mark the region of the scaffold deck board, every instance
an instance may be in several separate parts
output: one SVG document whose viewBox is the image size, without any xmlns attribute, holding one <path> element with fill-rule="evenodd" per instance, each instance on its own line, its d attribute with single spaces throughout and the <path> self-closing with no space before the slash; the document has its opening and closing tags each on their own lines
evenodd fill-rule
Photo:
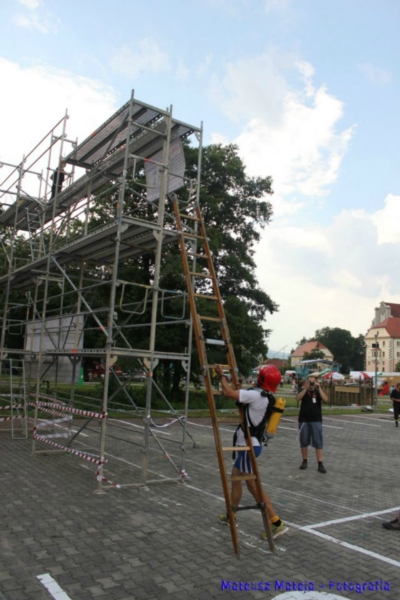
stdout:
<svg viewBox="0 0 400 600">
<path fill-rule="evenodd" d="M 100 264 L 106 264 L 114 259 L 115 249 L 115 236 L 118 231 L 118 221 L 115 220 L 102 227 L 94 229 L 85 236 L 59 247 L 53 254 L 60 264 L 64 264 L 77 260 L 83 260 Z M 143 255 L 154 251 L 157 241 L 154 233 L 160 232 L 160 227 L 155 223 L 124 216 L 121 220 L 121 249 L 120 258 L 125 259 Z M 48 256 L 46 255 L 37 260 L 27 263 L 15 270 L 12 274 L 12 280 L 11 284 L 14 289 L 22 289 L 31 285 L 32 278 L 37 277 L 37 271 L 47 264 Z M 178 235 L 176 231 L 163 229 L 163 244 L 178 243 Z M 4 275 L 0 280 L 0 286 L 6 283 L 8 275 Z M 54 273 L 56 266 L 51 262 L 50 268 Z"/>
<path fill-rule="evenodd" d="M 126 142 L 130 102 L 128 101 L 113 115 L 66 157 L 68 163 L 77 165 L 87 168 L 92 168 L 98 161 L 103 160 L 117 151 L 124 146 Z M 140 138 L 148 139 L 148 133 L 142 126 L 155 129 L 156 125 L 163 122 L 168 113 L 157 108 L 138 101 L 134 99 L 133 104 L 131 132 L 131 141 Z M 176 122 L 173 137 L 183 137 L 199 129 L 180 122 Z M 135 152 L 148 157 L 162 147 L 162 139 L 159 148 L 152 149 L 151 153 L 143 154 L 145 145 L 142 140 L 142 152 L 137 148 Z"/>
<path fill-rule="evenodd" d="M 121 176 L 123 170 L 124 156 L 124 148 L 117 150 L 105 159 L 98 171 L 91 172 L 85 174 L 59 193 L 56 199 L 56 206 L 54 212 L 54 216 L 58 217 L 72 206 L 87 198 L 89 182 L 91 186 L 90 192 L 93 196 L 100 190 L 112 179 L 116 179 Z M 26 212 L 40 208 L 40 204 L 33 198 L 21 195 L 18 200 L 6 209 L 0 217 L 0 223 L 5 226 L 14 226 L 16 209 L 18 210 L 16 230 L 30 231 Z M 130 154 L 146 158 L 151 156 L 162 148 L 163 138 L 159 135 L 164 132 L 164 123 L 155 126 L 153 132 L 144 131 L 136 138 L 132 138 L 129 149 Z M 176 124 L 172 130 L 171 139 L 184 138 L 191 134 L 196 128 L 183 124 Z M 54 200 L 49 199 L 44 208 L 44 223 L 48 223 L 53 218 Z M 67 157 L 67 161 L 71 164 L 78 164 L 71 160 Z"/>
<path fill-rule="evenodd" d="M 162 359 L 175 360 L 187 360 L 191 357 L 186 353 L 181 353 L 154 351 L 153 353 L 145 349 L 124 348 L 120 347 L 112 347 L 112 354 L 116 356 L 127 356 L 135 358 L 152 358 L 162 360 Z M 107 351 L 103 348 L 86 348 L 84 349 L 79 349 L 75 350 L 67 349 L 55 350 L 57 349 L 46 350 L 45 354 L 49 356 L 71 356 L 69 355 L 78 356 L 105 356 Z"/>
</svg>

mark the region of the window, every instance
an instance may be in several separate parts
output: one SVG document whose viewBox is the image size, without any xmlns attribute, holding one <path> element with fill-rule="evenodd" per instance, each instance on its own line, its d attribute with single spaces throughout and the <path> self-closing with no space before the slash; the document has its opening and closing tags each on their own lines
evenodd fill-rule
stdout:
<svg viewBox="0 0 400 600">
<path fill-rule="evenodd" d="M 397 352 L 397 357 L 400 357 L 400 352 Z"/>
<path fill-rule="evenodd" d="M 382 353 L 383 357 L 385 357 L 385 352 Z"/>
<path fill-rule="evenodd" d="M 397 341 L 397 347 L 400 347 L 400 341 Z"/>
<path fill-rule="evenodd" d="M 383 341 L 382 345 L 385 346 L 385 341 Z"/>
</svg>

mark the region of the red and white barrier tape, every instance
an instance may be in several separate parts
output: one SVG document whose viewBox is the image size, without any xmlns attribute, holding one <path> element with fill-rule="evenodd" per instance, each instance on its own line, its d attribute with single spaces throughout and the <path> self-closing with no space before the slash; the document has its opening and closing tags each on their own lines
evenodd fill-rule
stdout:
<svg viewBox="0 0 400 600">
<path fill-rule="evenodd" d="M 183 470 L 180 470 L 180 475 L 182 479 L 185 479 L 190 480 L 190 478 L 185 469 L 181 469 Z"/>
<path fill-rule="evenodd" d="M 25 415 L 21 415 L 23 416 L 14 416 L 4 417 L 0 417 L 0 421 L 10 421 L 16 419 L 25 419 Z"/>
<path fill-rule="evenodd" d="M 0 410 L 6 410 L 19 409 L 23 409 L 24 407 L 24 405 L 9 405 L 7 406 L 2 406 L 1 405 Z"/>
<path fill-rule="evenodd" d="M 50 402 L 42 402 L 38 401 L 40 402 L 34 403 L 30 402 L 29 404 L 34 407 L 36 403 L 40 410 L 43 408 L 47 409 L 51 407 L 51 408 L 66 412 L 67 413 L 74 414 L 82 416 L 86 416 L 94 418 L 102 419 L 108 416 L 106 412 L 99 413 L 91 411 L 87 411 L 82 409 L 77 409 L 61 404 L 57 404 Z"/>
<path fill-rule="evenodd" d="M 98 482 L 106 482 L 110 484 L 118 489 L 122 488 L 121 487 L 120 485 L 113 482 L 109 479 L 104 476 L 103 473 L 103 469 L 104 463 L 107 461 L 102 456 L 97 470 L 95 474 L 96 478 Z"/>
<path fill-rule="evenodd" d="M 177 419 L 174 419 L 170 422 L 163 425 L 159 425 L 154 422 L 153 419 L 150 419 L 150 421 L 151 425 L 157 428 L 164 428 L 168 427 L 176 422 L 180 421 L 180 418 L 175 418 Z"/>
<path fill-rule="evenodd" d="M 42 407 L 40 407 L 40 412 L 44 412 L 44 413 L 60 417 L 64 418 L 66 420 L 71 420 L 72 418 L 72 416 L 65 416 L 65 412 L 62 412 L 56 411 Z M 35 406 L 35 403 L 29 402 L 29 406 Z"/>
<path fill-rule="evenodd" d="M 75 409 L 69 406 L 58 398 L 50 395 L 49 394 L 39 393 L 37 398 L 41 398 L 45 400 L 50 400 L 50 402 L 37 402 L 38 406 L 47 406 L 59 409 L 68 412 L 72 414 L 77 414 L 81 416 L 87 416 L 101 419 L 106 418 L 107 414 L 104 410 L 100 413 L 92 411 L 88 411 L 81 409 Z M 30 397 L 36 397 L 36 392 L 30 392 Z M 34 406 L 37 403 L 29 403 Z"/>
<path fill-rule="evenodd" d="M 70 437 L 68 433 L 69 432 L 61 433 L 56 433 L 48 434 L 43 432 L 43 433 L 40 434 L 40 438 L 47 439 L 45 440 L 59 438 L 64 438 L 66 439 Z"/>
<path fill-rule="evenodd" d="M 68 453 L 72 454 L 90 462 L 100 465 L 104 464 L 104 462 L 108 462 L 108 459 L 103 458 L 76 450 L 51 441 L 36 433 L 35 429 L 32 438 L 38 440 L 61 449 Z"/>
<path fill-rule="evenodd" d="M 99 481 L 106 482 L 115 487 L 118 489 L 121 489 L 121 485 L 113 482 L 104 476 L 98 471 L 96 474 L 96 478 L 98 482 Z"/>
</svg>

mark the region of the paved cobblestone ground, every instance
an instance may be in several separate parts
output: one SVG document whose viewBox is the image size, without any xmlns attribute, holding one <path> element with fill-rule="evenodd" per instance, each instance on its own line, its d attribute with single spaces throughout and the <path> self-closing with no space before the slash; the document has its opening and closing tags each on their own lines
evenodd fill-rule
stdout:
<svg viewBox="0 0 400 600">
<path fill-rule="evenodd" d="M 109 489 L 102 495 L 96 495 L 95 466 L 68 454 L 37 455 L 33 458 L 31 440 L 11 440 L 8 432 L 0 431 L 0 480 L 2 517 L 0 523 L 0 600 L 66 600 L 67 596 L 72 600 L 153 600 L 162 598 L 207 600 L 213 598 L 330 600 L 329 596 L 285 594 L 285 587 L 275 590 L 275 582 L 314 582 L 317 590 L 344 598 L 400 599 L 400 532 L 384 531 L 381 522 L 394 518 L 400 506 L 396 459 L 400 443 L 400 429 L 395 429 L 393 421 L 358 414 L 353 416 L 325 418 L 324 429 L 326 475 L 317 473 L 314 455 L 310 453 L 308 470 L 298 471 L 301 460 L 298 444 L 296 419 L 284 418 L 275 439 L 259 460 L 263 481 L 278 513 L 290 526 L 289 532 L 278 541 L 275 555 L 261 539 L 261 518 L 258 512 L 241 513 L 239 522 L 241 553 L 240 561 L 233 555 L 229 529 L 219 526 L 216 515 L 224 509 L 212 433 L 206 420 L 189 426 L 197 447 L 187 446 L 185 466 L 191 479 L 185 484 L 170 483 L 150 484 L 148 488 L 124 487 L 120 490 Z M 133 426 L 126 425 L 126 431 L 109 429 L 107 477 L 116 482 L 139 482 L 141 460 L 140 439 Z M 158 478 L 175 476 L 168 461 L 155 447 L 149 454 L 149 477 Z M 360 592 L 328 588 L 330 582 L 390 582 L 390 591 L 377 590 Z M 179 445 L 171 442 L 179 438 L 181 428 L 174 424 L 163 434 L 165 447 L 179 466 Z M 221 589 L 222 582 L 270 582 L 271 590 L 255 591 Z M 36 577 L 48 573 L 68 596 L 51 595 Z M 89 431 L 74 444 L 77 449 L 96 448 L 99 433 Z M 230 446 L 232 426 L 223 424 L 223 442 Z"/>
</svg>

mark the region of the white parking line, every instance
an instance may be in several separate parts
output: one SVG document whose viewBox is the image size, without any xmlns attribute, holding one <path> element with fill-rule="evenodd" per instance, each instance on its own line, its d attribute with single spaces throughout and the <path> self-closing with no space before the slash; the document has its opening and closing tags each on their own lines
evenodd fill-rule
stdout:
<svg viewBox="0 0 400 600">
<path fill-rule="evenodd" d="M 363 418 L 363 419 L 371 421 L 377 421 L 381 423 L 385 423 L 384 422 L 388 423 L 393 424 L 393 414 L 389 414 L 378 416 L 370 415 L 366 414 Z M 357 415 L 352 415 L 348 414 L 347 417 L 357 417 Z"/>
<path fill-rule="evenodd" d="M 376 425 L 368 424 L 364 422 L 347 421 L 343 419 L 337 419 L 330 417 L 328 417 L 324 416 L 324 421 L 327 420 L 350 424 L 357 424 L 362 425 L 368 427 L 373 427 L 378 428 L 382 427 L 380 425 Z M 353 415 L 349 415 L 347 416 L 351 416 Z"/>
<path fill-rule="evenodd" d="M 144 426 L 139 425 L 132 423 L 123 421 L 119 419 L 115 419 L 109 418 L 108 421 L 115 421 L 119 423 L 121 423 L 134 427 L 142 429 L 144 429 Z M 157 431 L 158 430 L 157 427 L 151 427 L 150 429 L 153 431 Z M 169 433 L 162 431 L 164 432 L 159 432 L 162 433 L 164 435 L 171 435 L 173 434 Z"/>
<path fill-rule="evenodd" d="M 279 428 L 279 430 L 287 430 L 296 431 L 297 433 L 298 429 L 297 428 L 293 428 L 287 427 L 280 425 Z"/>
<path fill-rule="evenodd" d="M 57 600 L 71 600 L 70 596 L 65 593 L 56 581 L 52 578 L 50 574 L 43 574 L 37 576 L 37 578 L 47 590 L 52 597 Z"/>
<path fill-rule="evenodd" d="M 187 424 L 204 428 L 212 429 L 212 426 L 210 425 L 204 425 L 188 421 L 187 420 Z M 226 431 L 230 433 L 234 433 L 235 429 L 227 429 L 220 427 L 219 426 L 219 430 L 222 431 Z M 235 425 L 232 426 L 235 427 Z"/>
<path fill-rule="evenodd" d="M 323 427 L 333 428 L 338 429 L 343 429 L 343 427 L 334 426 L 326 425 L 323 421 Z M 288 418 L 284 419 L 281 419 L 291 423 L 297 423 L 297 421 L 293 419 L 289 419 Z M 282 427 L 282 429 L 285 428 L 280 426 L 279 428 L 281 429 Z"/>
<path fill-rule="evenodd" d="M 302 529 L 310 529 L 319 528 L 331 525 L 372 517 L 399 511 L 400 507 L 391 508 L 383 510 L 370 513 L 364 513 L 340 519 L 336 519 L 322 522 L 302 527 Z"/>
<path fill-rule="evenodd" d="M 293 528 L 315 536 L 343 547 L 381 561 L 394 566 L 400 567 L 400 562 L 394 560 L 363 548 L 340 540 L 316 530 L 315 528 L 326 526 L 330 524 L 343 523 L 349 521 L 376 516 L 387 513 L 400 510 L 400 506 L 396 508 L 390 509 L 373 513 L 364 513 L 350 517 L 323 522 L 303 527 L 291 522 L 285 520 L 286 524 Z M 185 488 L 189 489 L 210 497 L 216 499 L 221 502 L 225 502 L 224 498 L 200 488 L 187 483 L 185 483 Z M 296 495 L 306 496 L 305 495 L 287 490 L 281 490 Z M 335 507 L 351 510 L 355 510 L 350 508 L 340 506 L 332 503 Z M 56 596 L 57 600 L 71 600 L 67 598 Z M 129 461 L 118 459 L 122 461 L 138 467 L 140 465 L 135 465 Z M 164 479 L 166 477 L 158 473 L 156 473 Z M 332 504 L 325 501 L 320 501 L 321 503 Z M 319 500 L 313 498 L 314 502 Z M 267 552 L 266 550 L 258 549 Z"/>
<path fill-rule="evenodd" d="M 89 435 L 81 432 L 78 434 L 84 437 L 89 437 Z M 72 432 L 74 433 L 78 433 L 78 431 L 76 430 L 71 429 Z"/>
<path fill-rule="evenodd" d="M 400 567 L 400 562 L 394 560 L 387 557 L 365 549 L 361 547 L 342 541 L 329 535 L 324 534 L 311 528 L 302 528 L 302 532 L 303 531 L 339 545 L 342 547 L 352 550 L 376 559 L 396 567 Z"/>
</svg>

